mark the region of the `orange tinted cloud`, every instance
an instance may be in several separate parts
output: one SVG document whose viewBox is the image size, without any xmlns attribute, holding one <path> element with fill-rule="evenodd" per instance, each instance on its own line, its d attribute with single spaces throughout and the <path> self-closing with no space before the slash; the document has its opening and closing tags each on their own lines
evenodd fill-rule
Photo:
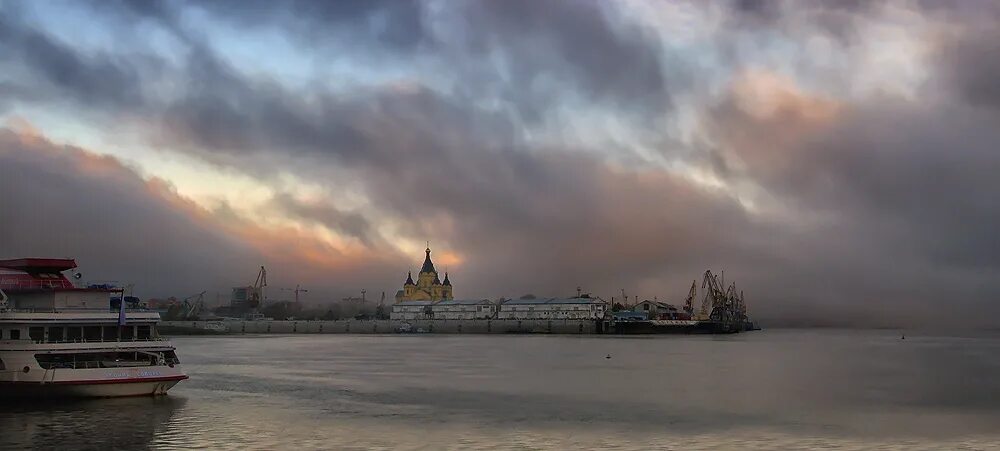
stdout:
<svg viewBox="0 0 1000 451">
<path fill-rule="evenodd" d="M 731 93 L 737 104 L 743 111 L 760 120 L 775 119 L 791 120 L 800 123 L 821 123 L 833 119 L 840 109 L 840 103 L 831 98 L 805 91 L 791 78 L 779 73 L 758 68 L 745 70 L 737 76 L 731 85 Z"/>
<path fill-rule="evenodd" d="M 261 261 L 246 261 L 246 267 L 252 268 L 262 264 L 273 265 L 276 273 L 317 287 L 321 284 L 335 285 L 338 279 L 362 279 L 384 268 L 400 263 L 394 249 L 372 249 L 343 240 L 345 244 L 336 246 L 326 237 L 321 236 L 308 227 L 296 227 L 291 225 L 265 226 L 228 211 L 207 209 L 193 200 L 180 194 L 169 181 L 156 177 L 145 178 L 115 157 L 102 155 L 75 146 L 60 146 L 52 143 L 37 129 L 24 121 L 9 135 L 20 143 L 20 149 L 31 151 L 31 160 L 45 166 L 71 167 L 74 176 L 86 180 L 100 180 L 142 196 L 145 207 L 160 214 L 168 214 L 207 231 L 218 240 L 246 249 L 251 249 L 262 256 Z M 117 203 L 116 199 L 88 199 L 87 202 Z M 131 213 L 123 211 L 122 215 L 132 217 L 148 213 L 143 211 Z M 150 254 L 156 254 L 156 243 L 150 243 Z M 156 236 L 156 232 L 144 230 L 139 232 Z M 458 260 L 444 256 L 444 260 L 454 262 Z M 10 153 L 13 157 L 18 158 L 18 153 Z M 197 248 L 199 243 L 190 243 Z"/>
</svg>

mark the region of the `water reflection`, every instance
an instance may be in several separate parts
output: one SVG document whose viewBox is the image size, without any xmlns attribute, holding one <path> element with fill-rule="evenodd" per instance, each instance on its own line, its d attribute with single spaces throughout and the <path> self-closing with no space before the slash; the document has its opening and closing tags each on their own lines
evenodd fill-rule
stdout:
<svg viewBox="0 0 1000 451">
<path fill-rule="evenodd" d="M 183 337 L 175 340 L 191 379 L 176 386 L 167 398 L 140 398 L 6 406 L 0 416 L 3 426 L 0 447 L 207 449 L 496 449 L 524 448 L 713 449 L 837 448 L 842 449 L 1000 449 L 1000 361 L 1000 340 L 993 338 L 906 337 L 876 332 L 773 331 L 732 337 L 676 337 L 634 338 L 527 336 L 329 336 Z"/>
<path fill-rule="evenodd" d="M 184 410 L 187 399 L 175 397 L 131 397 L 133 398 L 64 400 L 22 400 L 0 403 L 0 429 L 3 435 L 2 444 L 12 449 L 147 449 L 155 438 L 165 430 L 171 419 Z"/>
</svg>

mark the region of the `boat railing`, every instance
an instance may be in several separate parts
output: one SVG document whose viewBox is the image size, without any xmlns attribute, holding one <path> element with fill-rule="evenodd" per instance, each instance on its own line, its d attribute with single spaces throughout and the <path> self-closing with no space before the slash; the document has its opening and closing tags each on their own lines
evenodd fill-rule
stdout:
<svg viewBox="0 0 1000 451">
<path fill-rule="evenodd" d="M 14 290 L 54 289 L 58 289 L 75 288 L 73 284 L 65 280 L 57 279 L 43 280 L 33 279 L 29 280 L 23 279 L 0 279 L 0 288 Z"/>
<path fill-rule="evenodd" d="M 56 340 L 31 340 L 32 343 L 39 344 L 56 344 L 79 343 L 118 343 L 141 342 L 165 342 L 170 340 L 164 337 L 149 337 L 147 338 L 136 338 L 114 339 L 110 339 L 106 340 L 102 339 L 89 339 L 80 338 Z"/>
<path fill-rule="evenodd" d="M 20 313 L 90 313 L 94 312 L 117 313 L 119 309 L 89 308 L 65 308 L 61 309 L 49 308 L 10 308 L 5 311 L 7 312 Z M 126 308 L 126 313 L 159 313 L 157 310 L 145 308 Z"/>
<path fill-rule="evenodd" d="M 153 361 L 131 361 L 128 363 L 143 363 L 143 365 L 109 365 L 107 361 L 95 360 L 88 360 L 86 361 L 60 362 L 47 362 L 42 367 L 47 370 L 54 369 L 89 369 L 110 368 L 114 369 L 131 368 L 146 366 L 156 366 L 161 362 Z M 167 363 L 163 362 L 164 366 Z"/>
</svg>

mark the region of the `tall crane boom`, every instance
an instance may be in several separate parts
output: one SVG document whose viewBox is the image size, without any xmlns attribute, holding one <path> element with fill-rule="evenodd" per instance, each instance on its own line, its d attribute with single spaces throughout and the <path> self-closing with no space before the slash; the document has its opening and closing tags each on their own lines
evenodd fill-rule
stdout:
<svg viewBox="0 0 1000 451">
<path fill-rule="evenodd" d="M 292 291 L 294 294 L 294 299 L 295 303 L 299 303 L 300 297 L 299 298 L 300 293 L 305 293 L 309 291 L 310 290 L 300 288 L 300 284 L 297 284 L 294 289 L 290 288 L 281 288 L 281 290 L 286 291 Z"/>
<path fill-rule="evenodd" d="M 248 297 L 248 303 L 250 307 L 255 309 L 263 304 L 266 298 L 265 290 L 267 286 L 267 273 L 265 267 L 261 266 L 255 281 L 253 284 Z"/>
<path fill-rule="evenodd" d="M 196 319 L 200 316 L 201 312 L 204 308 L 203 298 L 206 291 L 202 291 L 202 292 L 183 299 L 182 306 L 181 318 L 186 319 Z"/>
<path fill-rule="evenodd" d="M 688 296 L 685 300 L 684 307 L 684 311 L 689 315 L 693 315 L 693 302 L 697 295 L 697 281 L 693 280 Z"/>
</svg>

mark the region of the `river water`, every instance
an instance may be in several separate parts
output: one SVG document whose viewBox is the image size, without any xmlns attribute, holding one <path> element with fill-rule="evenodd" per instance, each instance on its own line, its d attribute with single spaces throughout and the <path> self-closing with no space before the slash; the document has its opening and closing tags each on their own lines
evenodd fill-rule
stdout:
<svg viewBox="0 0 1000 451">
<path fill-rule="evenodd" d="M 191 378 L 175 387 L 167 397 L 10 404 L 0 405 L 0 448 L 177 449 L 200 448 L 215 449 L 771 449 L 1000 449 L 1000 337 L 907 336 L 881 331 L 771 330 L 728 336 L 656 336 L 334 335 L 183 337 L 175 339 L 179 357 Z"/>
</svg>

